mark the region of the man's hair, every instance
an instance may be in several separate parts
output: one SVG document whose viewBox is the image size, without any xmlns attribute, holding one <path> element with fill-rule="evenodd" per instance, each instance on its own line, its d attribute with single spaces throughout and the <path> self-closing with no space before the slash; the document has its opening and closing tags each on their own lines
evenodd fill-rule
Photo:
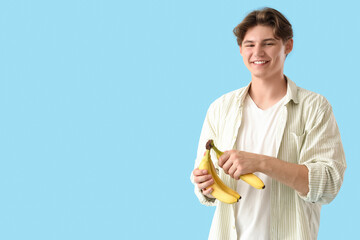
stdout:
<svg viewBox="0 0 360 240">
<path fill-rule="evenodd" d="M 278 11 L 274 9 L 270 8 L 265 8 L 253 11 L 246 16 L 241 23 L 236 26 L 233 31 L 237 38 L 237 42 L 240 47 L 246 34 L 249 29 L 258 25 L 267 26 L 272 27 L 274 34 L 275 38 L 281 39 L 284 43 L 289 39 L 293 38 L 293 33 L 292 26 L 289 21 L 285 17 L 285 16 Z"/>
</svg>

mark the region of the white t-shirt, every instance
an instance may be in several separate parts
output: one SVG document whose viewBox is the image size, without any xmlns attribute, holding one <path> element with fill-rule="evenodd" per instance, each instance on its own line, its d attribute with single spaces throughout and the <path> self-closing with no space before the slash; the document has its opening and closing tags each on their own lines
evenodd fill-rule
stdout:
<svg viewBox="0 0 360 240">
<path fill-rule="evenodd" d="M 238 234 L 240 240 L 265 240 L 269 239 L 270 213 L 270 196 L 271 178 L 264 174 L 260 173 L 254 173 L 265 183 L 265 189 L 260 190 L 252 187 L 240 179 L 237 185 L 237 191 L 242 197 L 235 207 L 236 227 Z M 272 156 L 276 157 L 276 146 L 275 142 L 276 124 L 284 98 L 271 107 L 265 110 L 259 109 L 248 94 L 245 100 L 241 126 L 238 135 L 236 145 L 237 150 Z"/>
</svg>

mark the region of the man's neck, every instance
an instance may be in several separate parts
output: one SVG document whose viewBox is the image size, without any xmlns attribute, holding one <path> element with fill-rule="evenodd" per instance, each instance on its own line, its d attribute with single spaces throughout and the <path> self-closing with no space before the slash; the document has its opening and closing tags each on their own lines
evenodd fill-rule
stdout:
<svg viewBox="0 0 360 240">
<path fill-rule="evenodd" d="M 287 91 L 287 82 L 284 75 L 280 77 L 275 77 L 267 79 L 258 78 L 254 77 L 252 78 L 251 85 L 249 91 L 250 96 L 258 107 L 264 110 L 269 108 L 275 104 L 285 96 Z"/>
</svg>

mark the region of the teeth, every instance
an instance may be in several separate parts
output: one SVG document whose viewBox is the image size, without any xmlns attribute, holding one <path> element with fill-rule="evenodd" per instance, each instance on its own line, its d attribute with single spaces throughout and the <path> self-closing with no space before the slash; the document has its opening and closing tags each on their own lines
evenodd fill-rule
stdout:
<svg viewBox="0 0 360 240">
<path fill-rule="evenodd" d="M 267 62 L 265 61 L 256 61 L 253 63 L 258 64 L 263 64 Z"/>
</svg>

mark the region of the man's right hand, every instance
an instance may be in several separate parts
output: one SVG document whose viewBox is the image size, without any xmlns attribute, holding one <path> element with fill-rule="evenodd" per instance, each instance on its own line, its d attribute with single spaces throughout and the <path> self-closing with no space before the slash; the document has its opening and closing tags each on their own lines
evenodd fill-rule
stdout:
<svg viewBox="0 0 360 240">
<path fill-rule="evenodd" d="M 209 174 L 207 170 L 203 169 L 201 170 L 197 168 L 193 170 L 194 180 L 194 181 L 197 185 L 198 188 L 201 189 L 201 190 L 203 194 L 204 195 L 210 198 L 214 198 L 211 194 L 213 191 L 213 189 L 209 187 L 214 183 L 214 179 L 212 178 L 211 174 Z"/>
</svg>

